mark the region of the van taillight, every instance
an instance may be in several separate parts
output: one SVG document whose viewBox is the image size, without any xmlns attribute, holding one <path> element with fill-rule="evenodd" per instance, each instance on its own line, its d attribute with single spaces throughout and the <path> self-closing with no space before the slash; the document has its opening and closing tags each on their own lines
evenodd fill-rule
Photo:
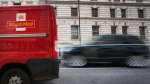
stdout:
<svg viewBox="0 0 150 84">
<path fill-rule="evenodd" d="M 57 45 L 57 41 L 55 39 L 55 45 L 53 46 L 55 46 L 53 58 L 58 58 L 58 50 Z"/>
<path fill-rule="evenodd" d="M 55 51 L 59 52 L 58 51 L 57 40 L 56 42 L 55 40 Z"/>
</svg>

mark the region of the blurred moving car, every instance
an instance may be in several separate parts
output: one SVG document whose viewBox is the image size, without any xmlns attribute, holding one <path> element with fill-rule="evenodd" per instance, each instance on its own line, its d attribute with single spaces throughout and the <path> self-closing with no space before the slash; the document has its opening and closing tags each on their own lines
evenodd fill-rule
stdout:
<svg viewBox="0 0 150 84">
<path fill-rule="evenodd" d="M 112 34 L 110 35 L 101 35 L 97 36 L 94 40 L 83 45 L 74 46 L 70 46 L 64 48 L 66 49 L 63 51 L 63 58 L 68 66 L 84 66 L 88 63 L 106 62 L 119 63 L 121 62 L 126 63 L 127 66 L 131 67 L 135 66 L 137 67 L 141 67 L 146 66 L 145 59 L 149 57 L 149 47 L 145 45 L 145 43 L 140 39 L 136 36 L 132 35 L 116 35 L 118 34 L 112 35 Z"/>
</svg>

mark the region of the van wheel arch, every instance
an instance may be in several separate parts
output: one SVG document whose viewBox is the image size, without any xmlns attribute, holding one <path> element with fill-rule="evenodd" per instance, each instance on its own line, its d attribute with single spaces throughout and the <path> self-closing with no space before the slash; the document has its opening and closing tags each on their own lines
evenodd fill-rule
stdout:
<svg viewBox="0 0 150 84">
<path fill-rule="evenodd" d="M 8 63 L 10 64 L 6 64 L 2 66 L 0 73 L 0 77 L 2 77 L 3 74 L 8 70 L 14 68 L 18 68 L 24 70 L 27 74 L 31 74 L 30 70 L 25 64 L 19 63 Z M 30 78 L 32 77 L 30 76 L 29 76 Z"/>
<path fill-rule="evenodd" d="M 9 84 L 7 83 L 11 84 L 15 84 L 13 83 L 18 84 L 31 84 L 31 80 L 28 74 L 27 72 L 26 74 L 26 71 L 22 69 L 18 68 L 12 68 L 8 70 L 2 75 L 1 80 L 1 84 Z"/>
</svg>

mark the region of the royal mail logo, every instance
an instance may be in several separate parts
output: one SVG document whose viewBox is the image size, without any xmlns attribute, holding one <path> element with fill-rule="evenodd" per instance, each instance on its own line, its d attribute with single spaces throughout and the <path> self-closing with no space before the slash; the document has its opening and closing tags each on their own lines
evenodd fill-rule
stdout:
<svg viewBox="0 0 150 84">
<path fill-rule="evenodd" d="M 16 16 L 16 21 L 26 21 L 26 13 L 17 13 Z"/>
<path fill-rule="evenodd" d="M 34 27 L 35 26 L 34 22 L 35 23 L 34 21 L 8 21 L 7 24 L 7 28 L 19 28 L 26 27 L 24 28 L 30 27 Z"/>
<path fill-rule="evenodd" d="M 15 27 L 16 31 L 26 31 L 26 28 L 35 28 L 35 21 L 33 20 L 26 20 L 26 13 L 17 13 L 16 16 L 16 21 L 7 21 L 7 28 L 10 29 L 14 29 Z"/>
<path fill-rule="evenodd" d="M 18 16 L 19 20 L 23 20 L 24 19 L 24 15 L 20 15 Z"/>
</svg>

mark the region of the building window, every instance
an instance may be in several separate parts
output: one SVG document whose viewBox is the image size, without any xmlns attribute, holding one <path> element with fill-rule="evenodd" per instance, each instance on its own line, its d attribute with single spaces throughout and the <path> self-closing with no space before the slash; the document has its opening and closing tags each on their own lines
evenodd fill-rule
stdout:
<svg viewBox="0 0 150 84">
<path fill-rule="evenodd" d="M 14 5 L 21 5 L 21 3 L 14 3 Z"/>
<path fill-rule="evenodd" d="M 92 8 L 92 17 L 98 17 L 98 8 Z"/>
<path fill-rule="evenodd" d="M 28 5 L 32 5 L 34 3 L 31 1 L 27 1 L 26 4 Z"/>
<path fill-rule="evenodd" d="M 114 0 L 114 2 L 120 2 L 120 0 Z"/>
<path fill-rule="evenodd" d="M 111 18 L 115 18 L 115 9 L 110 9 L 110 16 Z"/>
<path fill-rule="evenodd" d="M 128 27 L 127 26 L 123 26 L 122 29 L 122 34 L 127 34 L 127 29 Z"/>
<path fill-rule="evenodd" d="M 89 0 L 92 1 L 98 1 L 96 0 Z"/>
<path fill-rule="evenodd" d="M 99 35 L 99 26 L 92 26 L 92 35 L 95 36 Z"/>
<path fill-rule="evenodd" d="M 71 8 L 71 16 L 75 17 L 76 15 L 77 17 L 77 8 Z"/>
<path fill-rule="evenodd" d="M 57 7 L 55 7 L 54 10 L 56 17 L 57 15 Z"/>
<path fill-rule="evenodd" d="M 71 39 L 78 39 L 78 26 L 71 26 Z"/>
<path fill-rule="evenodd" d="M 144 14 L 143 10 L 138 10 L 138 18 L 144 18 Z"/>
<path fill-rule="evenodd" d="M 141 39 L 145 39 L 145 27 L 139 27 L 139 30 Z"/>
<path fill-rule="evenodd" d="M 126 9 L 121 9 L 121 16 L 122 18 L 126 18 Z"/>
<path fill-rule="evenodd" d="M 111 0 L 108 0 L 108 2 L 111 2 Z"/>
<path fill-rule="evenodd" d="M 122 2 L 125 2 L 125 0 L 122 0 Z"/>
<path fill-rule="evenodd" d="M 111 26 L 111 34 L 116 34 L 116 26 Z"/>
<path fill-rule="evenodd" d="M 136 2 L 143 2 L 143 0 L 136 0 Z"/>
</svg>

